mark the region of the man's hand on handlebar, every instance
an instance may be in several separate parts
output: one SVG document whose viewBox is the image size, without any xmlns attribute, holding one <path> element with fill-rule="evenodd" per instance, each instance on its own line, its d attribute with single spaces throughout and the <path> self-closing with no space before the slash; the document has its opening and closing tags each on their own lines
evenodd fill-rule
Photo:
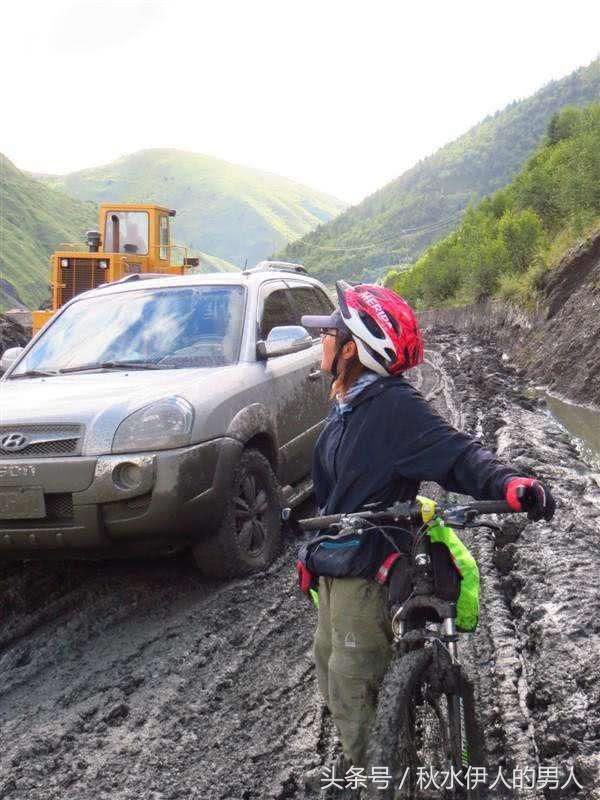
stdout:
<svg viewBox="0 0 600 800">
<path fill-rule="evenodd" d="M 507 502 L 513 511 L 517 512 L 526 511 L 530 520 L 537 521 L 544 519 L 549 522 L 555 513 L 556 503 L 548 487 L 539 480 L 526 477 L 514 477 L 508 479 L 504 486 L 505 497 Z"/>
</svg>

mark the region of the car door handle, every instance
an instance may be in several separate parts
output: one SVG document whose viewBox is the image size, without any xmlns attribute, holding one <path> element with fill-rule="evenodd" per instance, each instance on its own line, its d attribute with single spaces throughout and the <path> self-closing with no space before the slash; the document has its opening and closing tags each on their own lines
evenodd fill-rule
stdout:
<svg viewBox="0 0 600 800">
<path fill-rule="evenodd" d="M 317 370 L 310 371 L 308 375 L 308 380 L 311 381 L 315 381 L 320 379 L 322 375 L 321 369 L 317 369 Z"/>
</svg>

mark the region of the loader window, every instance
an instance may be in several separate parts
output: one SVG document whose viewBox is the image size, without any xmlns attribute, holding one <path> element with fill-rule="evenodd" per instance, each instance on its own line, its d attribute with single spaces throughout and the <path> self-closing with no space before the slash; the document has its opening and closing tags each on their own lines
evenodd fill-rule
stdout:
<svg viewBox="0 0 600 800">
<path fill-rule="evenodd" d="M 147 212 L 134 211 L 120 211 L 116 210 L 107 212 L 104 245 L 105 252 L 148 255 L 149 217 Z"/>
<path fill-rule="evenodd" d="M 169 256 L 168 250 L 169 246 L 169 218 L 165 215 L 160 215 L 160 245 L 159 258 L 162 260 L 168 260 Z"/>
</svg>

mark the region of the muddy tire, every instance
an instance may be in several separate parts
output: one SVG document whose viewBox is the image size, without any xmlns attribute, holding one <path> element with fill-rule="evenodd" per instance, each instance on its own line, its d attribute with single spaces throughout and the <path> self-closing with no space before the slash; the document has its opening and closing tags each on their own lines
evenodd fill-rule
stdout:
<svg viewBox="0 0 600 800">
<path fill-rule="evenodd" d="M 214 536 L 196 543 L 192 548 L 192 554 L 197 567 L 207 576 L 224 578 L 245 575 L 264 569 L 280 552 L 282 544 L 281 521 L 281 493 L 278 481 L 268 460 L 257 450 L 249 449 L 244 451 L 233 473 L 230 495 L 227 500 L 222 522 L 218 531 Z"/>
<path fill-rule="evenodd" d="M 453 791 L 443 787 L 439 792 L 417 786 L 418 767 L 432 768 L 434 773 L 449 770 L 452 764 L 457 774 L 467 771 L 461 762 L 462 750 L 469 751 L 469 766 L 485 766 L 483 758 L 483 738 L 475 716 L 472 686 L 460 670 L 458 688 L 454 680 L 438 698 L 437 714 L 426 700 L 432 662 L 432 649 L 415 650 L 392 662 L 380 690 L 376 715 L 371 728 L 367 755 L 368 773 L 375 767 L 387 767 L 393 778 L 386 790 L 370 784 L 366 797 L 387 800 L 427 798 L 460 798 L 475 800 L 484 795 L 479 786 L 472 789 L 456 785 Z M 468 745 L 462 742 L 460 724 L 456 722 L 459 696 L 464 706 L 464 720 Z"/>
</svg>

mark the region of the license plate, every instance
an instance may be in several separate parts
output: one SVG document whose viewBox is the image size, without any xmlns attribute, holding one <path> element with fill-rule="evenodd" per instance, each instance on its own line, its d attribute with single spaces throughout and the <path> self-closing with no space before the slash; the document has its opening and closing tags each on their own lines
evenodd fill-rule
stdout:
<svg viewBox="0 0 600 800">
<path fill-rule="evenodd" d="M 37 519 L 44 518 L 46 515 L 44 496 L 42 488 L 32 487 L 25 488 L 0 488 L 0 519 L 10 520 L 11 519 Z"/>
</svg>

